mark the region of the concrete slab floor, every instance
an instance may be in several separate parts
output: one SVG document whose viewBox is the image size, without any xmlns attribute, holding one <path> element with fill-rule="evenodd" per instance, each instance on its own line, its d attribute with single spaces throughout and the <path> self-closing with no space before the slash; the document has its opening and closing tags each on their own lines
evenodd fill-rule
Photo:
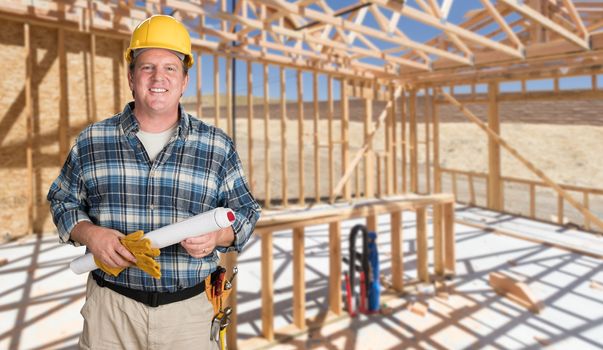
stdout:
<svg viewBox="0 0 603 350">
<path fill-rule="evenodd" d="M 344 315 L 336 321 L 296 337 L 284 344 L 273 345 L 277 349 L 476 349 L 486 348 L 523 349 L 529 348 L 576 349 L 603 349 L 603 288 L 603 266 L 598 259 L 462 225 L 456 225 L 457 257 L 457 277 L 446 282 L 448 294 L 440 293 L 442 286 L 420 285 L 404 296 L 387 297 L 387 306 L 392 309 L 390 315 L 364 315 L 351 319 Z M 0 258 L 8 258 L 8 264 L 0 268 L 0 349 L 74 349 L 83 323 L 79 311 L 84 301 L 85 276 L 74 275 L 68 268 L 68 262 L 84 253 L 83 249 L 60 245 L 55 235 L 49 234 L 0 245 Z M 254 236 L 239 257 L 238 294 L 238 344 L 248 344 L 261 334 L 260 263 L 260 240 Z M 326 225 L 308 227 L 305 232 L 306 262 L 306 316 L 311 317 L 327 310 L 328 276 L 328 230 Z M 274 289 L 275 327 L 276 331 L 292 323 L 292 248 L 290 230 L 274 233 Z M 489 272 L 504 272 L 526 283 L 546 305 L 540 314 L 533 314 L 517 304 L 496 294 L 488 284 Z M 403 236 L 405 281 L 416 279 L 416 267 L 414 213 L 408 212 L 404 214 Z M 389 216 L 381 216 L 379 220 L 379 243 L 381 271 L 386 282 L 390 277 Z M 364 220 L 350 220 L 343 224 L 342 252 L 348 252 L 348 234 L 351 226 Z M 409 309 L 412 302 L 422 302 L 429 308 L 423 317 Z M 530 231 L 542 223 L 530 222 Z"/>
</svg>

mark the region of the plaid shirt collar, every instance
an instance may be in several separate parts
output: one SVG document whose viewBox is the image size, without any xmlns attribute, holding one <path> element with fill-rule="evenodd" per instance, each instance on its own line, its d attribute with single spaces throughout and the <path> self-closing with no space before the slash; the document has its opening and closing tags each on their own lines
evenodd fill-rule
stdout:
<svg viewBox="0 0 603 350">
<path fill-rule="evenodd" d="M 139 124 L 136 118 L 134 113 L 135 107 L 135 102 L 133 101 L 126 105 L 120 117 L 119 123 L 124 134 L 129 137 L 135 136 L 135 135 L 140 129 Z M 178 135 L 178 139 L 184 141 L 188 135 L 190 126 L 190 121 L 187 113 L 185 112 L 183 107 L 179 103 L 178 107 L 179 117 L 178 129 L 177 131 Z"/>
</svg>

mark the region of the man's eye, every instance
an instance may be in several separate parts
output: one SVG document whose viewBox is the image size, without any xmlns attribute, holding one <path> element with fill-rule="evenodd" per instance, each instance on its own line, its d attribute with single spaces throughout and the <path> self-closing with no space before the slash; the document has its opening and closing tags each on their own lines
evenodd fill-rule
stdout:
<svg viewBox="0 0 603 350">
<path fill-rule="evenodd" d="M 176 67 L 170 66 L 166 68 L 168 69 L 166 70 L 173 72 L 177 70 Z"/>
<path fill-rule="evenodd" d="M 152 66 L 148 65 L 144 65 L 140 68 L 144 71 L 148 71 L 152 69 Z"/>
</svg>

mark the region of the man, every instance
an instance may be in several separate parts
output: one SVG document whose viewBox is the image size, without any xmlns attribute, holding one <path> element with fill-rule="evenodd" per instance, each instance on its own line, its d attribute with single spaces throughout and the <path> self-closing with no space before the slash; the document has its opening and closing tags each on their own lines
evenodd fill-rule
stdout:
<svg viewBox="0 0 603 350">
<path fill-rule="evenodd" d="M 214 310 L 204 292 L 204 281 L 217 267 L 217 252 L 240 251 L 250 236 L 260 213 L 260 208 L 249 191 L 238 155 L 231 140 L 220 129 L 207 125 L 184 112 L 179 102 L 188 82 L 188 69 L 194 64 L 189 34 L 185 27 L 171 16 L 156 15 L 142 22 L 134 31 L 125 57 L 129 64 L 128 81 L 135 101 L 128 103 L 121 113 L 86 128 L 78 137 L 58 177 L 52 185 L 48 194 L 52 214 L 62 242 L 86 246 L 102 269 L 93 271 L 87 285 L 87 298 L 81 313 L 84 318 L 84 329 L 80 339 L 80 348 L 107 349 L 170 349 L 213 348 L 216 344 L 210 341 L 210 325 Z M 162 249 L 156 261 L 160 266 L 161 278 L 155 278 L 139 268 L 129 267 L 138 261 L 126 247 L 123 236 L 138 230 L 148 232 L 217 207 L 228 207 L 234 210 L 236 219 L 232 227 L 189 239 Z"/>
</svg>

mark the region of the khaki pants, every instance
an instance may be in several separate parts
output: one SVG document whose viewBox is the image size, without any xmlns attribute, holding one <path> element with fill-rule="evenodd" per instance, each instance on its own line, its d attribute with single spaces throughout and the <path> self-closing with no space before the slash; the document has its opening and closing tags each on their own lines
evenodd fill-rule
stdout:
<svg viewBox="0 0 603 350">
<path fill-rule="evenodd" d="M 107 288 L 100 288 L 89 275 L 87 283 L 86 301 L 81 311 L 84 321 L 84 327 L 79 342 L 80 349 L 126 349 L 130 350 L 143 349 L 153 350 L 158 349 L 205 349 L 210 350 L 218 349 L 216 342 L 210 341 L 210 327 L 213 314 L 213 309 L 207 298 L 205 293 L 186 300 L 157 307 L 150 307 L 121 295 Z"/>
</svg>

